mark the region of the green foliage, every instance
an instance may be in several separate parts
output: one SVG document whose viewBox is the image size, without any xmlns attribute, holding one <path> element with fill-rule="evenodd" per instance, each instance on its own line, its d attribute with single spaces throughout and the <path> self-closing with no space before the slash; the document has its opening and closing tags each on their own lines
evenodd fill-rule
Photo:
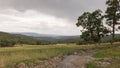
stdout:
<svg viewBox="0 0 120 68">
<path fill-rule="evenodd" d="M 111 41 L 110 39 L 111 43 L 115 41 L 116 41 L 115 36 L 115 31 L 118 31 L 120 28 L 120 26 L 117 27 L 119 28 L 114 27 L 117 25 L 120 25 L 120 0 L 107 0 L 106 3 L 107 7 L 106 14 L 104 15 L 102 15 L 102 11 L 101 10 L 97 10 L 91 13 L 89 12 L 84 12 L 78 19 L 78 23 L 75 24 L 79 27 L 80 25 L 83 29 L 82 31 L 81 29 L 82 35 L 82 37 L 81 37 L 84 41 L 88 42 L 89 39 L 89 41 L 100 42 L 101 38 L 105 36 L 106 34 L 111 33 L 112 35 L 112 39 Z M 112 27 L 112 30 L 106 29 L 108 28 L 103 25 L 103 20 L 105 17 L 107 22 L 105 23 Z"/>
<path fill-rule="evenodd" d="M 91 13 L 89 12 L 82 13 L 84 14 L 82 15 L 78 18 L 78 23 L 76 24 L 79 28 L 79 26 L 83 27 L 82 34 L 81 38 L 85 41 L 87 42 L 90 41 L 99 42 L 101 39 L 101 37 L 110 32 L 109 31 L 105 26 L 104 28 L 103 21 L 102 23 L 104 16 L 103 18 L 102 11 L 101 10 L 97 10 Z"/>
<path fill-rule="evenodd" d="M 120 0 L 108 0 L 106 1 L 107 7 L 106 13 L 105 17 L 106 17 L 108 22 L 107 22 L 110 26 L 113 24 L 117 24 L 118 22 L 116 21 L 119 21 L 120 17 Z M 114 21 L 112 20 L 117 19 Z M 110 24 L 111 24 L 111 25 L 110 25 Z"/>
<path fill-rule="evenodd" d="M 86 32 L 82 32 L 81 38 L 85 41 L 90 41 L 90 37 L 91 39 L 89 31 L 84 31 Z"/>
</svg>

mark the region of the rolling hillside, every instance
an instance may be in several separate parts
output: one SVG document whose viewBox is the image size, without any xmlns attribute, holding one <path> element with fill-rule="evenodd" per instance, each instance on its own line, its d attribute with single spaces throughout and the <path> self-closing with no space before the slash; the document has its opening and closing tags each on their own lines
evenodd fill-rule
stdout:
<svg viewBox="0 0 120 68">
<path fill-rule="evenodd" d="M 23 35 L 16 34 L 12 34 L 3 32 L 0 32 L 0 40 L 1 42 L 6 41 L 8 42 L 9 40 L 9 43 L 14 42 L 16 44 L 27 44 L 34 45 L 47 44 L 49 42 L 40 40 L 34 38 Z"/>
</svg>

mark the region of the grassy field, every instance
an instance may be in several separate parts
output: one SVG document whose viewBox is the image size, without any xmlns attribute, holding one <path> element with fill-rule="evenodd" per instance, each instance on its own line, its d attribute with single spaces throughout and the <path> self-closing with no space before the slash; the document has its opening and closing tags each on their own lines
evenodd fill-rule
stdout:
<svg viewBox="0 0 120 68">
<path fill-rule="evenodd" d="M 61 57 L 61 56 L 70 54 L 74 52 L 80 52 L 81 50 L 79 49 L 82 49 L 78 46 L 74 45 L 67 45 L 69 46 L 63 45 L 51 45 L 41 46 L 33 45 L 35 46 L 31 45 L 27 45 L 19 46 L 18 45 L 14 47 L 4 48 L 0 48 L 0 68 L 13 65 L 13 64 L 21 62 L 27 62 L 25 63 L 33 62 L 39 60 L 43 61 L 46 60 L 50 59 L 54 57 Z"/>
<path fill-rule="evenodd" d="M 54 57 L 61 57 L 67 55 L 73 54 L 75 52 L 80 53 L 82 51 L 91 50 L 98 49 L 99 51 L 93 56 L 97 58 L 102 57 L 102 58 L 105 57 L 120 57 L 120 49 L 118 48 L 113 47 L 115 46 L 119 46 L 120 44 L 118 43 L 117 43 L 113 46 L 108 45 L 110 44 L 103 44 L 99 46 L 93 45 L 83 45 L 79 46 L 79 45 L 72 44 L 66 45 L 68 44 L 51 45 L 45 45 L 41 46 L 35 45 L 22 45 L 24 46 L 16 45 L 15 47 L 1 48 L 0 49 L 0 68 L 9 68 L 14 66 L 14 65 L 22 62 L 27 63 L 35 63 L 39 60 L 40 61 L 48 60 Z M 115 63 L 120 62 L 120 59 L 119 61 L 115 61 Z M 100 50 L 102 49 L 103 49 L 105 50 Z"/>
<path fill-rule="evenodd" d="M 99 66 L 96 68 L 119 68 L 120 66 L 120 47 L 116 47 L 118 48 L 111 48 L 103 50 L 98 51 L 97 53 L 92 56 L 98 59 L 97 62 L 101 62 L 105 64 L 102 65 L 106 64 L 107 65 L 108 63 L 108 66 L 104 67 L 106 66 L 102 67 L 104 66 Z"/>
</svg>

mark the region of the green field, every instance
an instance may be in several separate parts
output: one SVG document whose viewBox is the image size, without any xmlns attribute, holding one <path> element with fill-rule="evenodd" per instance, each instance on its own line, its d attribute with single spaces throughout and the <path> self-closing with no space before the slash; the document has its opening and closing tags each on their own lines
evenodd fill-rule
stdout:
<svg viewBox="0 0 120 68">
<path fill-rule="evenodd" d="M 38 63 L 38 64 L 40 63 L 36 61 L 43 61 L 51 59 L 54 57 L 62 57 L 66 55 L 70 55 L 74 53 L 74 52 L 81 53 L 83 51 L 93 50 L 97 50 L 98 52 L 94 55 L 93 56 L 93 57 L 98 58 L 110 57 L 114 57 L 114 60 L 116 56 L 119 60 L 119 61 L 114 61 L 112 66 L 114 66 L 115 63 L 120 62 L 120 60 L 118 57 L 120 57 L 120 48 L 116 47 L 118 48 L 115 47 L 120 45 L 120 43 L 117 43 L 111 46 L 110 44 L 92 45 L 81 45 L 69 44 L 65 44 L 49 45 L 45 45 L 41 46 L 35 45 L 22 45 L 24 46 L 17 45 L 14 47 L 12 47 L 0 48 L 0 68 L 13 68 L 17 64 L 21 63 L 22 62 L 27 64 L 32 63 Z M 119 65 L 118 63 L 117 65 Z M 116 66 L 115 68 L 117 68 Z"/>
</svg>

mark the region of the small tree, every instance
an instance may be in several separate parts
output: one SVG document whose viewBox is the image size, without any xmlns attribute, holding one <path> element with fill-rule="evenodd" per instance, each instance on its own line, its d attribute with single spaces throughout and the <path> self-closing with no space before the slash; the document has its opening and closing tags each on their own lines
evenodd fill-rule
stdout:
<svg viewBox="0 0 120 68">
<path fill-rule="evenodd" d="M 116 28 L 114 27 L 119 24 L 120 24 L 120 0 L 107 0 L 106 2 L 107 6 L 106 15 L 105 16 L 107 19 L 107 24 L 112 27 L 112 42 L 114 42 L 115 38 L 115 32 Z"/>
</svg>

